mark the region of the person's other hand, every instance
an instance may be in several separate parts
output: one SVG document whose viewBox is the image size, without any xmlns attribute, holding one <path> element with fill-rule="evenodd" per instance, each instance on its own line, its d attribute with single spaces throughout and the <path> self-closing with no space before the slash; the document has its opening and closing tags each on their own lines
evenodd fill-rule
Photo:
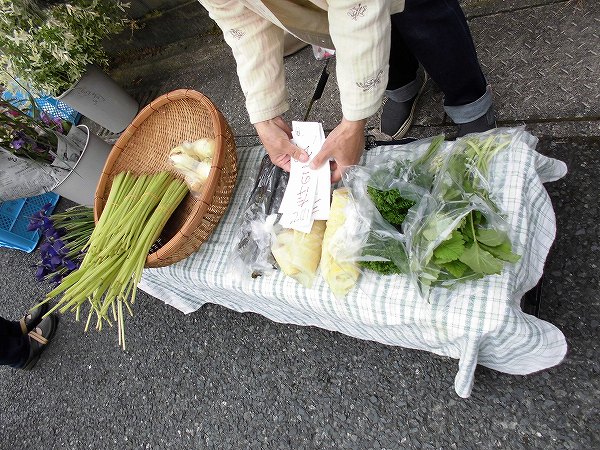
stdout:
<svg viewBox="0 0 600 450">
<path fill-rule="evenodd" d="M 271 159 L 272 163 L 288 172 L 290 171 L 290 162 L 292 157 L 301 162 L 307 162 L 309 157 L 308 153 L 304 150 L 293 144 L 290 140 L 292 137 L 292 131 L 288 124 L 280 116 L 275 118 L 260 122 L 254 124 L 260 139 Z"/>
<path fill-rule="evenodd" d="M 316 169 L 333 158 L 335 161 L 331 164 L 332 174 L 331 180 L 333 184 L 341 179 L 343 169 L 347 167 L 358 163 L 364 150 L 365 142 L 364 132 L 367 119 L 356 121 L 350 121 L 343 118 L 341 122 L 327 137 L 319 153 L 316 155 L 311 163 L 311 168 Z"/>
</svg>

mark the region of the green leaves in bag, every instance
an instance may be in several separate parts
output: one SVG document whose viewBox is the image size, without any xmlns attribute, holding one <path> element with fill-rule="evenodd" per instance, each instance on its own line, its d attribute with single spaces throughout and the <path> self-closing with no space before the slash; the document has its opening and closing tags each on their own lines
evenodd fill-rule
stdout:
<svg viewBox="0 0 600 450">
<path fill-rule="evenodd" d="M 433 251 L 433 256 L 429 262 L 441 270 L 438 277 L 442 280 L 466 278 L 473 279 L 480 278 L 486 275 L 500 274 L 505 262 L 517 262 L 521 257 L 512 252 L 512 247 L 508 234 L 503 231 L 491 228 L 486 228 L 486 217 L 479 211 L 470 211 L 446 240 L 442 241 Z"/>
</svg>

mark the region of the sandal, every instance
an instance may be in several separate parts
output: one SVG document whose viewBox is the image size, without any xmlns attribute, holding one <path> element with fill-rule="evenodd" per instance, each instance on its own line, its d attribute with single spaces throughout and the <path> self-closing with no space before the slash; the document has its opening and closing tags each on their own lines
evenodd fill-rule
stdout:
<svg viewBox="0 0 600 450">
<path fill-rule="evenodd" d="M 45 304 L 38 306 L 40 307 L 30 309 L 28 313 L 23 317 L 19 321 L 21 328 L 23 334 L 27 334 L 35 328 L 39 324 L 42 319 L 43 315 L 49 310 L 49 303 L 43 303 Z"/>
<path fill-rule="evenodd" d="M 54 335 L 58 324 L 58 318 L 54 315 L 50 315 L 42 320 L 34 330 L 29 332 L 28 334 L 30 342 L 30 348 L 29 357 L 22 368 L 24 370 L 31 370 L 35 365 L 39 359 L 41 354 L 46 348 Z"/>
</svg>

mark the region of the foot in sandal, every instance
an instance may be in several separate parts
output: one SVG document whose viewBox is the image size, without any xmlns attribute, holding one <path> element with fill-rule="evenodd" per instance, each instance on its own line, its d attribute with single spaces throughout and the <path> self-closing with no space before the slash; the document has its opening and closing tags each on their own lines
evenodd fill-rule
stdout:
<svg viewBox="0 0 600 450">
<path fill-rule="evenodd" d="M 57 317 L 54 315 L 50 315 L 39 322 L 35 329 L 28 333 L 30 345 L 29 357 L 22 368 L 24 370 L 29 370 L 33 368 L 39 359 L 41 354 L 47 347 L 55 333 L 57 327 L 58 321 Z"/>
<path fill-rule="evenodd" d="M 24 316 L 19 321 L 21 328 L 23 334 L 27 334 L 35 328 L 41 321 L 43 316 L 49 309 L 49 303 L 45 303 L 34 309 L 29 310 L 29 312 Z"/>
</svg>

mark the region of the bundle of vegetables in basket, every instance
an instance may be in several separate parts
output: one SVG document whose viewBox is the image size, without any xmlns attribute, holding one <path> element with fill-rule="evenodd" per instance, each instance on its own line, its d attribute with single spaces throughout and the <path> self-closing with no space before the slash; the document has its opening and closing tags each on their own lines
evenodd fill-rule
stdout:
<svg viewBox="0 0 600 450">
<path fill-rule="evenodd" d="M 85 329 L 87 330 L 94 314 L 96 315 L 96 328 L 101 330 L 104 322 L 112 326 L 113 322 L 117 323 L 119 343 L 125 350 L 124 317 L 124 307 L 132 314 L 131 305 L 135 301 L 136 291 L 149 250 L 160 234 L 168 219 L 188 192 L 188 188 L 184 181 L 175 178 L 168 172 L 164 171 L 156 174 L 144 174 L 137 176 L 129 172 L 116 174 L 105 207 L 86 245 L 86 252 L 79 268 L 63 278 L 62 282 L 48 294 L 44 303 L 62 294 L 62 296 L 48 314 L 56 310 L 62 313 L 70 311 L 75 312 L 78 321 L 82 306 L 89 302 L 89 310 Z"/>
<path fill-rule="evenodd" d="M 216 143 L 214 139 L 208 138 L 202 138 L 192 142 L 186 141 L 175 147 L 169 152 L 169 161 L 177 172 L 184 176 L 186 182 L 192 195 L 200 197 L 203 191 L 204 185 L 209 177 L 212 166 L 212 161 L 216 151 Z"/>
</svg>

